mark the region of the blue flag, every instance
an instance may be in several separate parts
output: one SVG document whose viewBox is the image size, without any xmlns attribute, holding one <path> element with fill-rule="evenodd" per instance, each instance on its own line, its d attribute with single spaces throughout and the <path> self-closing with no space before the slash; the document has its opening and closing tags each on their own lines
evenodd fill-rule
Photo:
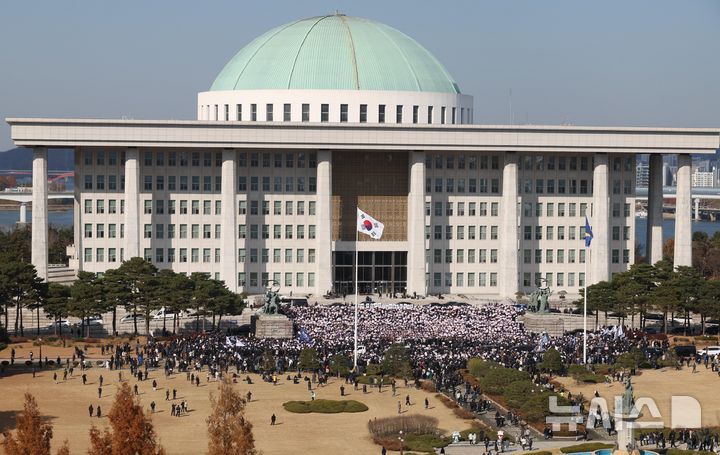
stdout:
<svg viewBox="0 0 720 455">
<path fill-rule="evenodd" d="M 588 220 L 587 215 L 585 218 L 585 245 L 586 247 L 590 247 L 591 242 L 593 238 L 593 235 L 591 227 Z"/>
<path fill-rule="evenodd" d="M 298 340 L 303 343 L 309 344 L 312 341 L 311 338 L 304 329 L 300 329 L 298 336 Z"/>
</svg>

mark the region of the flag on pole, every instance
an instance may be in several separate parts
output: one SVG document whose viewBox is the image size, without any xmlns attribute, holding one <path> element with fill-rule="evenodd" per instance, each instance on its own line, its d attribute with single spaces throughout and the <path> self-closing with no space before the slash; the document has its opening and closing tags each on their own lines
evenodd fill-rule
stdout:
<svg viewBox="0 0 720 455">
<path fill-rule="evenodd" d="M 357 207 L 357 230 L 360 232 L 368 235 L 374 239 L 380 239 L 382 236 L 384 228 L 384 224 L 376 220 L 372 217 Z"/>
<path fill-rule="evenodd" d="M 586 247 L 590 247 L 591 242 L 593 238 L 593 233 L 587 217 L 586 215 L 585 220 L 585 245 Z"/>
</svg>

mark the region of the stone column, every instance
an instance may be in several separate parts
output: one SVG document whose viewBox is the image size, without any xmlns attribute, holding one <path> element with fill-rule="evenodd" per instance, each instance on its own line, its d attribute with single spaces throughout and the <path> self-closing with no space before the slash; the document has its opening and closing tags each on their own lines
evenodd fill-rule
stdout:
<svg viewBox="0 0 720 455">
<path fill-rule="evenodd" d="M 651 154 L 649 165 L 648 204 L 646 254 L 649 264 L 653 265 L 662 259 L 662 255 L 663 229 L 662 225 L 663 217 L 663 162 L 662 155 L 658 154 Z"/>
<path fill-rule="evenodd" d="M 33 149 L 32 176 L 32 222 L 31 233 L 32 237 L 31 260 L 37 271 L 37 276 L 47 282 L 48 274 L 48 186 L 47 165 L 48 149 L 43 147 L 38 147 Z"/>
<path fill-rule="evenodd" d="M 517 211 L 518 193 L 518 158 L 516 152 L 505 152 L 502 187 L 502 197 L 500 208 L 502 217 L 501 221 L 500 244 L 500 260 L 499 287 L 500 297 L 514 298 L 519 288 L 518 243 L 518 215 Z"/>
<path fill-rule="evenodd" d="M 609 281 L 610 277 L 609 239 L 610 229 L 608 175 L 608 155 L 604 153 L 596 153 L 594 159 L 593 188 L 593 208 L 591 220 L 591 225 L 593 233 L 593 238 L 591 246 L 588 251 L 590 257 L 586 257 L 586 261 L 590 260 L 589 277 L 586 276 L 586 286 L 602 281 Z"/>
<path fill-rule="evenodd" d="M 21 202 L 20 205 L 19 220 L 19 224 L 23 225 L 27 224 L 27 203 L 25 202 Z"/>
<path fill-rule="evenodd" d="M 141 255 L 139 244 L 140 237 L 139 198 L 140 173 L 139 162 L 139 152 L 137 148 L 128 148 L 125 153 L 125 226 L 124 259 L 127 260 Z"/>
<path fill-rule="evenodd" d="M 316 203 L 317 209 L 316 246 L 317 266 L 315 287 L 317 296 L 321 296 L 333 288 L 332 263 L 332 152 L 328 150 L 318 150 Z"/>
<path fill-rule="evenodd" d="M 674 266 L 692 266 L 692 240 L 691 217 L 691 156 L 688 154 L 680 154 L 678 157 L 678 166 L 677 175 L 675 223 Z"/>
<path fill-rule="evenodd" d="M 236 293 L 238 289 L 237 262 L 237 219 L 236 196 L 237 174 L 236 151 L 233 149 L 225 149 L 222 153 L 223 157 L 222 166 L 221 189 L 222 218 L 221 227 L 222 238 L 221 261 L 221 278 L 229 289 Z"/>
<path fill-rule="evenodd" d="M 409 186 L 407 206 L 408 213 L 407 218 L 407 293 L 411 294 L 426 295 L 425 278 L 426 274 L 425 253 L 425 235 L 424 231 L 425 223 L 424 207 L 425 203 L 425 151 L 410 151 L 409 156 Z"/>
</svg>

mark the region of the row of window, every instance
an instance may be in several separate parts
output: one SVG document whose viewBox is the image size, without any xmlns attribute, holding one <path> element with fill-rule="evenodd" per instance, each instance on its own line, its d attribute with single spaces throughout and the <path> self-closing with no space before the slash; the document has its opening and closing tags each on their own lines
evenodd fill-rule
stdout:
<svg viewBox="0 0 720 455">
<path fill-rule="evenodd" d="M 178 213 L 178 207 L 180 214 L 200 214 L 202 209 L 202 215 L 221 215 L 222 209 L 222 201 L 218 200 L 213 201 L 207 200 L 179 200 L 179 205 L 177 200 L 143 200 L 143 214 L 165 215 L 167 207 L 167 214 L 172 215 Z M 270 202 L 272 202 L 272 215 L 305 215 L 307 206 L 307 214 L 313 217 L 316 213 L 316 201 L 260 201 L 252 200 L 249 209 L 250 215 L 270 215 Z M 93 210 L 98 214 L 104 214 L 106 210 L 106 200 L 98 198 L 93 206 L 93 199 L 87 199 L 83 201 L 85 214 L 92 214 Z M 118 214 L 118 205 L 116 199 L 108 199 L 107 204 L 107 214 Z M 248 201 L 238 201 L 238 214 L 243 215 L 248 214 Z M 123 214 L 125 210 L 125 200 L 120 198 L 119 213 Z"/>
<path fill-rule="evenodd" d="M 433 188 L 433 179 L 426 177 L 425 189 L 427 193 L 433 192 L 440 193 L 444 191 L 448 193 L 468 193 L 472 194 L 481 193 L 486 193 L 499 194 L 500 190 L 500 180 L 496 178 L 489 179 L 485 178 L 468 178 L 466 187 L 466 179 L 462 178 L 449 178 L 445 179 L 439 178 L 435 178 Z"/>
<path fill-rule="evenodd" d="M 283 250 L 276 248 L 272 250 L 272 263 L 315 263 L 316 254 L 314 249 L 307 249 L 307 259 L 305 253 L 306 249 L 296 249 L 288 248 Z M 248 249 L 240 248 L 238 251 L 238 262 L 241 263 L 270 263 L 270 249 Z"/>
<path fill-rule="evenodd" d="M 432 285 L 436 288 L 448 287 L 484 287 L 488 286 L 493 287 L 497 286 L 498 273 L 492 272 L 488 273 L 484 272 L 458 272 L 454 274 L 451 272 L 435 272 L 433 275 L 433 281 Z M 561 286 L 575 287 L 576 277 L 576 272 L 559 272 L 555 274 L 552 272 L 545 272 L 544 277 L 548 286 L 552 286 L 563 287 Z M 532 274 L 528 272 L 523 274 L 523 287 L 530 287 Z M 577 285 L 582 288 L 585 284 L 585 274 L 581 272 L 577 274 Z M 544 275 L 540 272 L 535 272 L 535 281 L 536 285 L 540 283 Z M 429 280 L 430 274 L 426 274 L 426 281 Z M 553 285 L 553 277 L 557 278 Z"/>
<path fill-rule="evenodd" d="M 272 215 L 282 215 L 284 210 L 284 215 L 305 215 L 306 201 L 272 201 L 262 200 L 264 201 L 251 200 L 249 206 L 249 215 L 270 215 L 270 202 L 272 202 Z M 238 215 L 244 215 L 248 214 L 248 206 L 247 201 L 238 201 Z M 316 216 L 316 201 L 307 201 L 307 214 L 311 216 Z"/>
<path fill-rule="evenodd" d="M 173 239 L 177 237 L 181 239 L 191 238 L 196 239 L 221 239 L 221 224 L 203 224 L 201 229 L 201 224 L 178 224 L 179 229 L 176 233 L 176 224 L 143 224 L 143 238 L 150 239 Z M 302 240 L 306 238 L 311 240 L 316 238 L 316 225 L 310 225 L 300 225 L 281 225 L 272 225 L 272 239 L 297 239 Z M 246 225 L 242 224 L 238 226 L 238 239 L 245 239 L 270 239 L 270 225 L 250 225 L 249 233 Z M 85 223 L 83 231 L 84 238 L 105 238 L 106 232 L 104 223 L 93 224 Z M 120 224 L 118 233 L 118 224 L 110 223 L 107 227 L 107 238 L 114 238 L 124 238 L 124 224 Z"/>
<path fill-rule="evenodd" d="M 151 150 L 144 150 L 142 163 L 147 167 L 154 166 L 163 166 L 221 167 L 223 159 L 221 151 L 212 152 L 208 151 L 202 152 Z M 313 168 L 317 168 L 317 152 L 298 152 L 275 153 L 265 152 L 237 152 L 236 159 L 238 167 L 259 167 L 262 163 L 262 167 Z M 99 165 L 104 167 L 107 155 L 107 165 L 114 166 L 125 162 L 125 152 L 121 151 L 118 158 L 118 151 L 110 150 L 106 154 L 104 150 L 84 150 L 83 155 L 83 162 L 85 166 Z"/>
<path fill-rule="evenodd" d="M 305 225 L 285 225 L 283 230 L 283 225 L 272 225 L 272 239 L 293 239 L 293 233 L 295 233 L 295 238 L 300 240 L 305 239 L 306 234 Z M 253 224 L 249 225 L 249 234 L 245 224 L 238 225 L 238 238 L 243 239 L 247 238 L 254 239 L 260 238 L 265 239 L 270 239 L 270 225 L 265 224 L 261 225 Z M 307 225 L 307 239 L 316 239 L 316 225 Z"/>
<path fill-rule="evenodd" d="M 313 288 L 315 285 L 315 272 L 298 272 L 294 273 L 285 271 L 283 280 L 281 282 L 281 272 L 272 272 L 272 280 L 280 284 L 284 287 L 306 287 Z M 238 272 L 238 286 L 243 287 L 256 288 L 259 286 L 266 286 L 270 281 L 270 272 L 263 272 L 259 274 L 258 272 Z M 307 276 L 307 284 L 305 284 L 305 276 Z M 261 281 L 257 281 L 260 276 Z M 293 276 L 295 279 L 293 282 Z"/>
<path fill-rule="evenodd" d="M 485 170 L 489 169 L 498 170 L 500 161 L 498 155 L 482 155 L 478 156 L 473 154 L 469 155 L 461 154 L 437 154 L 433 155 L 429 153 L 425 155 L 425 165 L 426 169 L 461 169 L 477 170 L 475 169 Z"/>
<path fill-rule="evenodd" d="M 564 249 L 556 249 L 558 250 L 549 249 L 545 250 L 545 254 L 543 256 L 543 250 L 539 249 L 534 249 L 534 262 L 533 259 L 533 251 L 529 249 L 523 249 L 523 263 L 527 264 L 534 263 L 565 263 L 566 259 Z M 614 264 L 620 264 L 620 258 L 621 250 L 617 249 L 611 249 L 611 262 Z M 630 249 L 622 249 L 622 263 L 627 264 L 630 262 Z M 575 263 L 575 249 L 569 249 L 567 252 L 567 263 Z M 585 249 L 579 249 L 578 263 L 585 264 L 586 254 Z"/>
<path fill-rule="evenodd" d="M 523 240 L 552 240 L 566 240 L 566 226 L 523 226 Z M 622 240 L 626 241 L 630 240 L 631 231 L 629 226 L 612 226 L 612 240 L 620 241 L 622 231 Z M 567 226 L 567 240 L 583 240 L 585 237 L 585 226 Z M 576 238 L 576 232 L 578 232 L 578 236 Z"/>
<path fill-rule="evenodd" d="M 466 237 L 466 226 L 462 225 L 455 226 L 445 225 L 443 237 L 443 225 L 434 225 L 432 231 L 433 233 L 432 238 L 435 240 L 451 240 L 454 238 L 458 240 L 464 240 Z M 498 240 L 498 226 L 490 226 L 490 234 L 488 238 L 488 226 L 483 225 L 479 226 L 472 225 L 467 227 L 467 239 L 472 240 Z M 431 226 L 425 225 L 425 236 L 426 240 L 431 239 Z"/>
<path fill-rule="evenodd" d="M 448 110 L 446 106 L 440 106 L 440 124 L 450 123 L 454 124 L 459 120 L 462 124 L 471 122 L 471 110 L 463 107 L 460 108 L 460 118 L 457 119 L 457 107 L 452 107 Z M 273 103 L 265 103 L 264 120 L 270 122 L 282 119 L 286 123 L 292 121 L 293 115 L 293 105 L 289 103 L 283 103 L 282 117 L 276 117 Z M 231 104 L 220 105 L 216 104 L 201 106 L 206 112 L 206 118 L 210 119 L 210 109 L 212 105 L 213 120 L 231 121 Z M 393 115 L 386 104 L 378 104 L 377 109 L 377 123 L 386 123 L 386 116 Z M 320 103 L 320 122 L 329 122 L 331 115 L 331 105 L 327 103 Z M 351 121 L 349 117 L 349 104 L 341 103 L 339 107 L 339 121 L 343 123 Z M 360 104 L 357 118 L 355 122 L 364 123 L 368 122 L 368 104 Z M 301 103 L 301 122 L 309 122 L 311 117 L 311 103 Z M 395 105 L 395 123 L 403 123 L 406 110 L 404 105 Z M 412 123 L 420 123 L 421 113 L 421 106 L 413 105 L 411 109 Z M 258 121 L 258 103 L 250 103 L 249 108 L 249 121 Z M 424 107 L 427 123 L 432 125 L 434 116 L 434 106 Z M 235 104 L 235 121 L 243 121 L 243 104 Z"/>
<path fill-rule="evenodd" d="M 260 191 L 267 192 L 306 192 L 315 193 L 317 189 L 317 177 L 284 177 L 276 176 L 272 178 L 268 176 L 250 176 L 238 176 L 237 188 L 238 192 L 256 192 Z M 196 176 L 178 176 L 144 175 L 143 180 L 143 191 L 193 191 L 218 192 L 222 191 L 222 181 L 221 176 Z M 85 174 L 83 188 L 87 190 L 106 190 L 106 175 L 97 175 Z M 120 174 L 119 185 L 117 175 L 107 175 L 107 190 L 114 191 L 125 191 L 125 176 Z"/>
<path fill-rule="evenodd" d="M 446 216 L 454 216 L 454 212 L 455 202 L 444 202 L 438 201 L 436 202 L 425 202 L 425 215 L 429 216 L 433 215 L 437 217 Z M 493 202 L 489 203 L 485 202 L 467 202 L 467 209 L 468 207 L 467 215 L 473 217 L 477 215 L 482 217 L 488 215 L 488 205 L 490 206 L 490 216 L 498 216 L 499 202 Z M 457 216 L 465 216 L 465 202 L 457 202 Z M 434 207 L 434 211 L 430 212 Z M 443 207 L 445 210 L 443 213 Z"/>
<path fill-rule="evenodd" d="M 248 180 L 248 176 L 239 176 L 237 190 L 240 192 L 259 192 L 257 191 L 268 192 L 272 191 L 276 193 L 287 192 L 306 192 L 315 193 L 317 190 L 317 178 L 313 176 L 305 178 L 300 176 L 294 177 L 285 177 L 283 186 L 283 178 L 279 176 L 269 177 L 271 176 L 251 176 Z"/>
</svg>

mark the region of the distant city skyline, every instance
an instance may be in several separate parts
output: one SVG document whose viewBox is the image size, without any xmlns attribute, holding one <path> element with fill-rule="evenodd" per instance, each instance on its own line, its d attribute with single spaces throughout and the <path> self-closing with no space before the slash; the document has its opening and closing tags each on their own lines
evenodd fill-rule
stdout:
<svg viewBox="0 0 720 455">
<path fill-rule="evenodd" d="M 221 1 L 208 5 L 187 1 L 167 3 L 128 2 L 103 4 L 87 0 L 70 3 L 44 1 L 7 3 L 0 18 L 0 60 L 4 63 L 0 78 L 0 117 L 103 117 L 108 118 L 195 119 L 197 92 L 207 90 L 224 63 L 255 37 L 273 27 L 300 18 L 339 11 L 384 22 L 411 36 L 440 59 L 465 93 L 475 96 L 475 123 L 494 124 L 508 123 L 720 127 L 720 63 L 717 58 L 720 53 L 720 3 L 712 0 L 689 2 L 653 1 L 588 3 L 571 1 L 538 2 L 496 1 L 417 4 L 409 1 L 383 2 L 317 1 L 252 3 Z M 7 124 L 0 122 L 0 151 L 12 148 Z"/>
</svg>

